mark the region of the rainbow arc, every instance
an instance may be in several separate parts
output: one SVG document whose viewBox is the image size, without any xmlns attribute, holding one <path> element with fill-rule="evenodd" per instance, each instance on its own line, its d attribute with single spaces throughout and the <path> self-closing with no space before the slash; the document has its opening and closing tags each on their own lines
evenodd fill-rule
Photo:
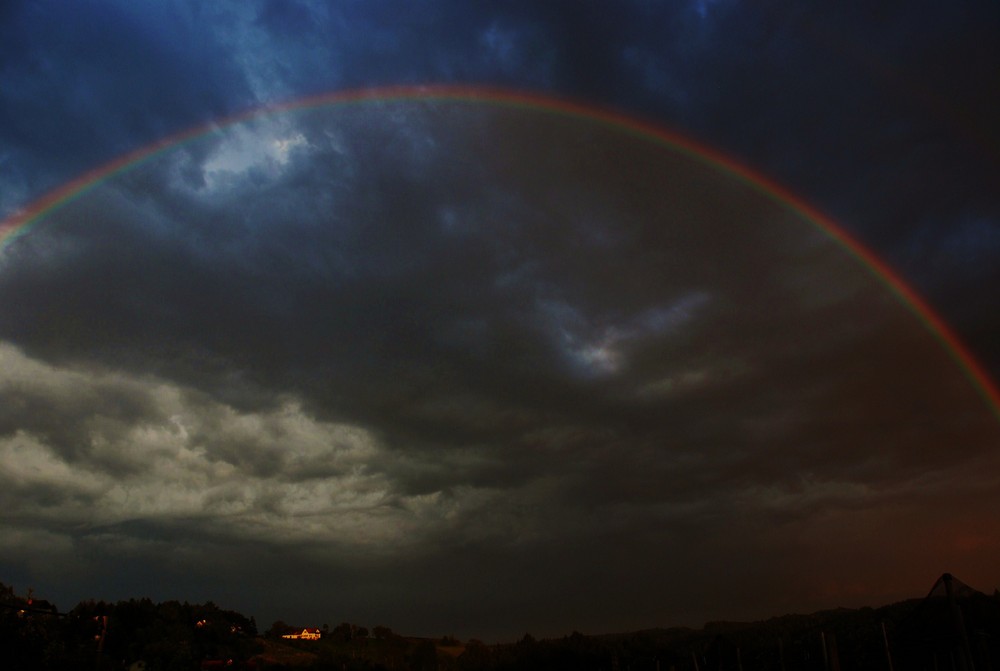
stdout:
<svg viewBox="0 0 1000 671">
<path fill-rule="evenodd" d="M 678 134 L 621 113 L 587 104 L 535 94 L 493 88 L 434 85 L 365 89 L 316 95 L 246 111 L 215 122 L 187 129 L 130 152 L 83 174 L 41 197 L 0 223 L 0 253 L 17 238 L 27 234 L 50 214 L 67 205 L 109 179 L 131 170 L 165 152 L 209 134 L 249 120 L 320 107 L 396 101 L 434 101 L 500 105 L 580 118 L 603 124 L 693 157 L 739 179 L 759 192 L 788 208 L 820 229 L 854 257 L 902 302 L 941 344 L 985 401 L 993 415 L 1000 421 L 1000 391 L 987 373 L 945 321 L 889 265 L 830 218 L 778 183 L 719 151 Z"/>
</svg>

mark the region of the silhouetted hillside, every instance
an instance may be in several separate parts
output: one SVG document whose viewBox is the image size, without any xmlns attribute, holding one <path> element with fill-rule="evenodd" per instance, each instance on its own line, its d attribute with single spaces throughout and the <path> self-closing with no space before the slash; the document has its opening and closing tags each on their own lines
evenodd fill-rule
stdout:
<svg viewBox="0 0 1000 671">
<path fill-rule="evenodd" d="M 924 599 L 912 599 L 876 608 L 838 609 L 803 615 L 785 615 L 758 622 L 710 622 L 701 629 L 674 628 L 601 635 L 572 634 L 561 638 L 537 640 L 528 634 L 516 643 L 488 645 L 475 639 L 464 643 L 450 636 L 433 639 L 400 636 L 384 626 L 368 628 L 345 622 L 331 629 L 275 623 L 260 637 L 254 619 L 209 603 L 194 604 L 136 599 L 114 603 L 87 601 L 64 613 L 47 601 L 17 594 L 0 583 L 0 644 L 6 669 L 198 669 L 336 669 L 340 671 L 497 671 L 543 669 L 547 671 L 698 671 L 719 670 L 837 671 L 841 669 L 907 671 L 989 671 L 1000 665 L 1000 595 L 986 596 L 945 573 Z M 321 634 L 319 640 L 288 638 L 302 632 Z"/>
</svg>

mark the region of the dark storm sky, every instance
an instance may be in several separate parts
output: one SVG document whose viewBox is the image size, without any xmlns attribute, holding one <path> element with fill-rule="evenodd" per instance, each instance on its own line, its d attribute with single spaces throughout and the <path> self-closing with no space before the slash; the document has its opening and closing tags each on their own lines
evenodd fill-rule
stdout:
<svg viewBox="0 0 1000 671">
<path fill-rule="evenodd" d="M 84 597 L 212 599 L 269 621 L 382 623 L 406 632 L 493 638 L 685 624 L 919 596 L 946 569 L 983 590 L 997 585 L 1000 423 L 949 354 L 876 275 L 804 217 L 714 164 L 583 117 L 482 102 L 396 100 L 286 112 L 227 126 L 106 181 L 0 249 L 0 580 L 51 595 L 62 607 Z M 218 2 L 13 2 L 0 8 L 0 215 L 9 215 L 81 174 L 168 135 L 256 108 L 325 92 L 402 84 L 486 85 L 590 103 L 654 123 L 730 155 L 825 212 L 900 274 L 945 320 L 995 379 L 1000 373 L 1000 137 L 997 125 L 1000 11 L 995 3 L 757 3 L 719 2 Z"/>
</svg>

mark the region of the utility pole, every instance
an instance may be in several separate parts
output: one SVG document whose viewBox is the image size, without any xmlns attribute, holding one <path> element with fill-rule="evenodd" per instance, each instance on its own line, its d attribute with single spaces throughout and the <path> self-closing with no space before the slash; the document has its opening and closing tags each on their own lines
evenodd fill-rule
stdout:
<svg viewBox="0 0 1000 671">
<path fill-rule="evenodd" d="M 953 576 L 949 573 L 945 573 L 942 577 L 944 584 L 947 598 L 952 617 L 953 628 L 957 631 L 961 645 L 961 651 L 960 660 L 963 671 L 975 671 L 973 659 L 964 620 L 961 609 L 957 603 L 953 588 Z"/>
<path fill-rule="evenodd" d="M 103 615 L 101 616 L 95 616 L 95 621 L 99 622 L 101 626 L 100 634 L 97 635 L 97 646 L 96 669 L 100 671 L 101 665 L 101 661 L 108 623 L 108 615 Z"/>
<path fill-rule="evenodd" d="M 829 640 L 829 666 L 831 671 L 841 671 L 839 659 L 839 654 L 835 632 L 831 630 Z"/>
<path fill-rule="evenodd" d="M 881 623 L 881 628 L 884 644 L 885 650 L 888 666 L 888 671 L 894 671 L 891 653 L 888 640 L 886 630 L 885 623 L 883 620 Z"/>
</svg>

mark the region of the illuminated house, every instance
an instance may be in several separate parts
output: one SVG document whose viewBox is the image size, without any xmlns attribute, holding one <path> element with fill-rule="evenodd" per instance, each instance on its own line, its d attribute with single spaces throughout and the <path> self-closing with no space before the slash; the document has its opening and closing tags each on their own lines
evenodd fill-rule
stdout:
<svg viewBox="0 0 1000 671">
<path fill-rule="evenodd" d="M 304 628 L 300 631 L 294 632 L 282 635 L 282 638 L 286 639 L 317 640 L 321 638 L 321 631 L 317 628 Z"/>
</svg>

